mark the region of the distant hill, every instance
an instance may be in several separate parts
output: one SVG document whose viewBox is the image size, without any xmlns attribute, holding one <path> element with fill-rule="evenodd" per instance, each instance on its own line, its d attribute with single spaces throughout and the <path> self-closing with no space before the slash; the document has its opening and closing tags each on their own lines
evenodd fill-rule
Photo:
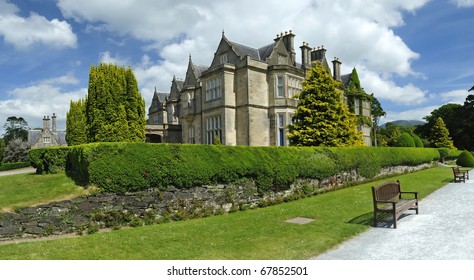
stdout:
<svg viewBox="0 0 474 280">
<path fill-rule="evenodd" d="M 396 120 L 398 121 L 394 121 L 390 122 L 390 123 L 401 126 L 411 126 L 422 125 L 426 123 L 426 122 L 415 120 Z M 385 128 L 386 127 L 386 123 L 381 126 L 381 127 Z"/>
</svg>

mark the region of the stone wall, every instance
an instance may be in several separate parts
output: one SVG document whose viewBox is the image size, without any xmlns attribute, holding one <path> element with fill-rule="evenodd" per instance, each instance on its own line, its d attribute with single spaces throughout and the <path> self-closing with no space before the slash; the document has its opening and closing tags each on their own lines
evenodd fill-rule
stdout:
<svg viewBox="0 0 474 280">
<path fill-rule="evenodd" d="M 289 190 L 278 193 L 258 194 L 254 183 L 249 181 L 238 185 L 205 186 L 191 189 L 172 189 L 165 191 L 153 189 L 121 195 L 117 194 L 103 193 L 75 198 L 70 200 L 55 202 L 39 206 L 20 209 L 12 213 L 0 213 L 0 240 L 23 238 L 31 238 L 69 233 L 75 233 L 79 234 L 92 233 L 102 228 L 118 228 L 124 226 L 136 226 L 203 217 L 275 204 L 332 190 L 341 186 L 345 183 L 366 180 L 359 176 L 356 171 L 352 171 L 321 180 L 298 180 Z M 431 166 L 425 164 L 416 167 L 402 166 L 392 167 L 383 169 L 379 176 L 411 172 Z"/>
</svg>

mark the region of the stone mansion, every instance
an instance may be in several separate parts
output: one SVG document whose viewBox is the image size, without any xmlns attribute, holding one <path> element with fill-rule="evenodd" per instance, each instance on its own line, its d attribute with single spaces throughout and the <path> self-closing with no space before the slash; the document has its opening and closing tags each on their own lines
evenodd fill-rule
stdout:
<svg viewBox="0 0 474 280">
<path fill-rule="evenodd" d="M 297 64 L 294 43 L 295 35 L 291 31 L 279 34 L 271 44 L 259 48 L 255 48 L 229 41 L 223 33 L 222 37 L 210 66 L 194 65 L 190 56 L 185 80 L 173 78 L 169 94 L 155 91 L 148 115 L 149 117 L 146 128 L 147 141 L 156 142 L 211 144 L 216 136 L 224 145 L 267 146 L 288 146 L 287 130 L 297 106 L 297 100 L 291 98 L 302 90 L 302 82 L 314 62 L 319 62 L 332 74 L 334 79 L 348 85 L 350 74 L 341 76 L 340 69 L 341 62 L 335 58 L 332 62 L 332 73 L 326 59 L 324 47 L 313 49 L 305 42 L 300 46 L 302 62 Z M 370 118 L 370 102 L 363 100 L 354 100 L 356 114 Z M 366 145 L 370 146 L 370 126 L 361 124 L 358 128 L 362 133 Z"/>
</svg>

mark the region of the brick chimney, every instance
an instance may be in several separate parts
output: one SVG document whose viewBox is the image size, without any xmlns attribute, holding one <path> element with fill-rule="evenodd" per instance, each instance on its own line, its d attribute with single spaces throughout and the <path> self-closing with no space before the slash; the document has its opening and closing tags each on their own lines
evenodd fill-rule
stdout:
<svg viewBox="0 0 474 280">
<path fill-rule="evenodd" d="M 342 63 L 338 60 L 340 59 L 336 57 L 335 56 L 333 62 L 332 60 L 333 66 L 333 76 L 334 80 L 341 81 L 341 72 L 340 68 Z"/>
<path fill-rule="evenodd" d="M 43 131 L 49 130 L 50 128 L 50 117 L 48 116 L 44 116 L 43 121 Z"/>
<path fill-rule="evenodd" d="M 56 117 L 55 113 L 53 113 L 52 120 L 52 133 L 56 133 L 57 131 L 57 126 Z"/>
</svg>

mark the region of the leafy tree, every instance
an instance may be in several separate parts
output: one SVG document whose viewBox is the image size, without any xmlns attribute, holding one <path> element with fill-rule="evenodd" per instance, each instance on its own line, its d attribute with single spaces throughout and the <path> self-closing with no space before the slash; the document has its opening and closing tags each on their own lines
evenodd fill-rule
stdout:
<svg viewBox="0 0 474 280">
<path fill-rule="evenodd" d="M 5 128 L 5 133 L 3 139 L 5 143 L 5 145 L 8 145 L 10 141 L 14 140 L 15 139 L 20 139 L 23 141 L 27 141 L 28 139 L 28 133 L 29 127 L 27 121 L 22 117 L 21 117 L 12 116 L 7 118 L 6 122 L 3 127 Z"/>
<path fill-rule="evenodd" d="M 455 149 L 453 142 L 450 136 L 449 137 L 449 132 L 445 125 L 444 120 L 440 117 L 439 117 L 431 129 L 431 133 L 429 139 L 431 143 L 432 146 L 436 148 L 444 148 Z"/>
<path fill-rule="evenodd" d="M 291 145 L 306 146 L 346 146 L 363 145 L 363 141 L 361 135 L 356 128 L 357 121 L 355 114 L 351 113 L 346 105 L 342 101 L 342 93 L 336 88 L 336 84 L 330 74 L 326 72 L 324 68 L 320 63 L 316 63 L 315 66 L 308 71 L 308 75 L 303 84 L 303 91 L 294 97 L 299 99 L 299 103 L 293 118 L 293 124 L 289 125 L 289 137 Z"/>
<path fill-rule="evenodd" d="M 377 134 L 377 133 L 379 129 L 379 124 L 381 117 L 385 117 L 386 113 L 383 109 L 380 103 L 376 97 L 372 94 L 371 97 L 371 105 L 372 125 L 373 131 L 374 145 L 378 147 Z"/>
<path fill-rule="evenodd" d="M 435 123 L 438 118 L 441 117 L 445 123 L 446 127 L 449 131 L 452 138 L 455 146 L 459 146 L 459 139 L 463 133 L 462 134 L 462 129 L 463 123 L 459 120 L 461 116 L 461 111 L 463 106 L 459 104 L 446 104 L 432 111 L 429 116 L 425 116 L 424 118 L 427 122 L 426 124 L 422 125 L 416 127 L 415 133 L 423 138 L 428 139 L 431 133 L 431 129 Z"/>
<path fill-rule="evenodd" d="M 87 142 L 110 142 L 131 141 L 136 142 L 145 140 L 145 103 L 138 90 L 138 86 L 134 75 L 130 68 L 126 69 L 112 64 L 101 63 L 100 65 L 91 67 L 89 77 L 88 95 L 86 99 L 85 112 L 86 117 L 87 137 Z"/>
<path fill-rule="evenodd" d="M 395 147 L 396 146 L 399 147 L 415 147 L 415 143 L 413 138 L 409 133 L 405 132 L 400 135 L 401 136 L 397 139 Z"/>
<path fill-rule="evenodd" d="M 3 160 L 5 148 L 5 144 L 3 139 L 1 137 L 0 140 L 0 165 Z"/>
<path fill-rule="evenodd" d="M 9 142 L 5 149 L 4 156 L 4 162 L 27 162 L 28 160 L 28 151 L 30 147 L 28 143 L 28 142 L 22 140 L 22 139 L 16 138 L 18 139 L 14 139 Z"/>
<path fill-rule="evenodd" d="M 69 146 L 78 145 L 82 144 L 87 143 L 87 135 L 86 131 L 87 129 L 85 111 L 85 107 L 86 101 L 81 99 L 77 101 L 70 101 L 70 108 L 66 116 L 66 141 Z"/>
<path fill-rule="evenodd" d="M 461 125 L 459 131 L 456 135 L 456 141 L 457 147 L 463 149 L 467 150 L 474 151 L 474 137 L 473 139 L 474 131 L 474 95 L 468 95 L 461 109 L 458 117 L 458 121 Z"/>
</svg>

